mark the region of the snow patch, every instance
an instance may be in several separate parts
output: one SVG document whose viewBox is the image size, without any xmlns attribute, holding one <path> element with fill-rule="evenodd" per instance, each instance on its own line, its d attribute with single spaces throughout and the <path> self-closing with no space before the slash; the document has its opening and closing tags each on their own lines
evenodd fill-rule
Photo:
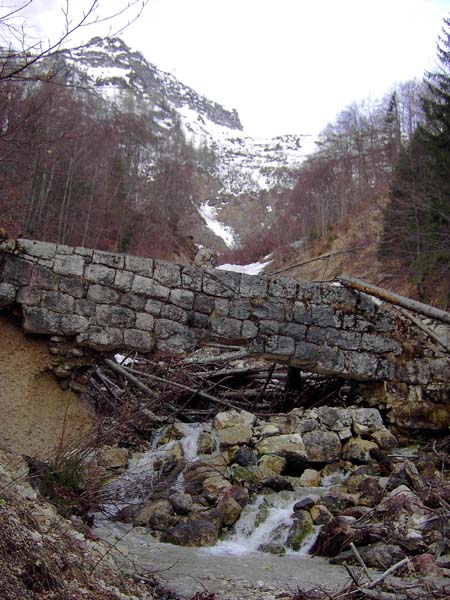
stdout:
<svg viewBox="0 0 450 600">
<path fill-rule="evenodd" d="M 257 262 L 246 265 L 228 264 L 224 264 L 216 267 L 221 270 L 239 272 L 248 274 L 253 275 L 258 275 L 268 265 L 273 261 L 269 260 L 265 262 Z"/>
<path fill-rule="evenodd" d="M 229 249 L 236 247 L 236 235 L 233 229 L 229 226 L 225 225 L 218 220 L 218 213 L 215 207 L 209 205 L 208 200 L 200 205 L 197 209 L 199 213 L 205 221 L 208 228 L 214 232 L 214 234 L 221 238 Z"/>
</svg>

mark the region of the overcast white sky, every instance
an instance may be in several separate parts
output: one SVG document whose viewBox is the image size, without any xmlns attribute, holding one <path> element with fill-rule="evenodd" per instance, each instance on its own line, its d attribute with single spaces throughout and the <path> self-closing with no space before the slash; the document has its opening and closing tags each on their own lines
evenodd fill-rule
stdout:
<svg viewBox="0 0 450 600">
<path fill-rule="evenodd" d="M 351 102 L 384 95 L 394 83 L 416 77 L 421 78 L 425 69 L 433 65 L 438 37 L 445 17 L 450 14 L 450 0 L 151 0 L 141 16 L 122 36 L 130 46 L 142 52 L 150 62 L 173 74 L 183 82 L 213 100 L 238 110 L 246 132 L 251 135 L 276 135 L 286 133 L 316 134 Z M 61 0 L 33 0 L 29 22 L 54 33 L 58 28 L 56 17 Z M 101 0 L 106 11 L 121 0 Z M 106 31 L 105 26 L 101 32 L 92 30 L 84 32 L 87 38 Z M 72 0 L 72 7 L 78 7 L 88 0 Z"/>
</svg>

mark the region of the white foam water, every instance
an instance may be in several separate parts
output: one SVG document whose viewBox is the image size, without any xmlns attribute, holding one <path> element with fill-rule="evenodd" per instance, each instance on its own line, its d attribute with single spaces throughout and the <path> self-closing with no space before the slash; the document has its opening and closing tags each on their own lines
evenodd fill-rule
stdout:
<svg viewBox="0 0 450 600">
<path fill-rule="evenodd" d="M 213 547 L 204 549 L 205 552 L 216 555 L 224 554 L 233 555 L 244 555 L 253 553 L 258 551 L 262 544 L 274 544 L 286 546 L 290 528 L 294 522 L 293 507 L 300 498 L 295 492 L 285 492 L 264 496 L 258 496 L 255 502 L 245 507 L 238 521 L 234 527 L 233 533 L 226 539 L 220 541 Z M 320 528 L 315 528 L 311 534 L 306 537 L 299 552 L 286 548 L 286 554 L 307 555 L 317 538 Z"/>
</svg>

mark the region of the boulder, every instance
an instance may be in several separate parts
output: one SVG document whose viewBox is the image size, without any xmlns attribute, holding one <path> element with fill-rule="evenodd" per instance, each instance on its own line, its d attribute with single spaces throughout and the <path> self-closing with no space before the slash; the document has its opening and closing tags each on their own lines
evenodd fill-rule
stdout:
<svg viewBox="0 0 450 600">
<path fill-rule="evenodd" d="M 349 409 L 336 407 L 319 407 L 319 418 L 323 427 L 330 430 L 338 432 L 351 427 L 352 423 L 352 416 Z"/>
<path fill-rule="evenodd" d="M 284 457 L 272 455 L 263 455 L 259 460 L 258 465 L 259 471 L 264 475 L 269 475 L 270 473 L 281 474 L 284 470 L 286 466 L 286 460 Z"/>
<path fill-rule="evenodd" d="M 197 519 L 179 523 L 163 532 L 161 536 L 161 541 L 183 546 L 192 546 L 197 547 L 214 545 L 217 541 L 219 531 L 217 526 L 211 520 Z"/>
<path fill-rule="evenodd" d="M 290 454 L 295 455 L 302 458 L 306 458 L 306 452 L 302 437 L 300 434 L 287 434 L 283 435 L 275 436 L 264 439 L 257 444 L 256 448 L 259 455 L 273 454 L 283 456 Z"/>
<path fill-rule="evenodd" d="M 371 453 L 378 450 L 378 445 L 374 442 L 357 437 L 349 439 L 344 446 L 343 451 L 343 458 L 353 462 L 362 463 L 369 462 L 371 458 Z"/>
<path fill-rule="evenodd" d="M 193 506 L 193 498 L 188 494 L 177 492 L 169 496 L 169 501 L 172 506 L 175 513 L 182 515 L 186 515 L 192 510 Z"/>
<path fill-rule="evenodd" d="M 359 546 L 358 551 L 366 566 L 384 571 L 407 556 L 405 552 L 398 546 L 394 544 L 387 544 L 383 542 L 379 542 L 366 546 Z M 358 564 L 353 551 L 349 550 L 338 554 L 331 562 L 340 564 L 344 563 L 349 564 Z"/>
<path fill-rule="evenodd" d="M 202 432 L 199 437 L 198 442 L 198 454 L 212 454 L 213 450 L 213 439 L 211 433 L 207 432 Z"/>
<path fill-rule="evenodd" d="M 377 444 L 382 450 L 390 450 L 397 446 L 397 440 L 395 436 L 387 429 L 383 428 L 372 433 L 371 437 Z"/>
<path fill-rule="evenodd" d="M 293 509 L 294 513 L 301 510 L 309 510 L 314 506 L 316 501 L 312 498 L 308 496 L 301 499 L 294 504 Z"/>
<path fill-rule="evenodd" d="M 251 439 L 253 435 L 253 429 L 249 426 L 242 424 L 237 424 L 237 425 L 226 427 L 217 431 L 217 436 L 219 441 L 220 447 L 227 447 L 237 445 L 247 444 Z"/>
<path fill-rule="evenodd" d="M 223 525 L 228 526 L 234 525 L 239 518 L 243 508 L 231 495 L 223 494 L 218 503 L 217 508 L 222 521 Z"/>
<path fill-rule="evenodd" d="M 378 410 L 374 408 L 352 408 L 351 411 L 354 433 L 358 435 L 367 435 L 384 428 L 382 418 Z"/>
<path fill-rule="evenodd" d="M 305 469 L 305 470 L 300 477 L 299 482 L 300 486 L 305 487 L 316 487 L 320 486 L 321 479 L 321 475 L 317 470 L 313 469 Z"/>
<path fill-rule="evenodd" d="M 246 411 L 231 410 L 224 412 L 218 413 L 215 417 L 213 423 L 214 428 L 217 430 L 226 429 L 224 428 L 239 426 L 251 427 L 255 423 L 256 419 L 255 415 Z"/>
<path fill-rule="evenodd" d="M 258 461 L 257 458 L 257 454 L 255 450 L 246 445 L 242 445 L 244 446 L 239 447 L 236 451 L 231 454 L 231 462 L 236 463 L 244 467 L 256 465 Z"/>
<path fill-rule="evenodd" d="M 203 492 L 207 498 L 212 500 L 218 497 L 219 494 L 225 489 L 232 486 L 230 482 L 219 475 L 215 475 L 204 480 L 202 486 Z"/>
<path fill-rule="evenodd" d="M 342 450 L 341 442 L 338 435 L 334 432 L 330 431 L 315 430 L 304 434 L 303 435 L 303 441 L 305 446 L 307 459 L 309 462 L 328 463 L 334 462 L 340 459 Z"/>
<path fill-rule="evenodd" d="M 332 513 L 328 509 L 327 507 L 321 504 L 316 504 L 310 508 L 310 514 L 314 525 L 324 525 L 328 523 L 333 517 Z"/>
<path fill-rule="evenodd" d="M 172 506 L 168 500 L 161 499 L 163 500 L 153 500 L 143 505 L 133 516 L 133 522 L 135 526 L 141 526 L 150 525 L 152 529 L 164 531 L 168 526 L 173 525 L 173 511 Z"/>
<path fill-rule="evenodd" d="M 287 546 L 296 551 L 300 550 L 303 542 L 308 535 L 312 533 L 314 529 L 313 522 L 310 515 L 307 511 L 296 511 L 293 525 L 291 527 L 287 539 Z"/>
<path fill-rule="evenodd" d="M 282 476 L 278 474 L 275 474 L 270 476 L 263 479 L 262 481 L 262 485 L 267 488 L 271 489 L 276 492 L 279 492 L 284 490 L 288 490 L 292 491 L 293 489 L 292 483 Z"/>
</svg>

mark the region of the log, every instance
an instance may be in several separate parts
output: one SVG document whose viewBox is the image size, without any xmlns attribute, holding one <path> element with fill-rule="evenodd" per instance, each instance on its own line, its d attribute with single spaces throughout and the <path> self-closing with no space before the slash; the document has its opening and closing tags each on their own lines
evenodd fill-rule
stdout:
<svg viewBox="0 0 450 600">
<path fill-rule="evenodd" d="M 448 352 L 450 352 L 450 346 L 433 331 L 408 311 L 402 307 L 398 307 L 398 310 L 406 317 L 434 341 L 438 344 Z"/>
<path fill-rule="evenodd" d="M 127 379 L 135 386 L 154 398 L 158 397 L 158 394 L 157 394 L 133 375 L 125 368 L 119 365 L 110 359 L 105 359 L 104 361 L 107 366 L 112 370 L 121 375 Z"/>
<path fill-rule="evenodd" d="M 407 309 L 427 316 L 434 319 L 450 324 L 450 313 L 432 306 L 426 304 L 400 295 L 385 289 L 373 285 L 362 280 L 345 275 L 339 277 L 339 282 L 345 286 L 365 293 L 374 296 L 392 304 L 400 306 Z"/>
</svg>

